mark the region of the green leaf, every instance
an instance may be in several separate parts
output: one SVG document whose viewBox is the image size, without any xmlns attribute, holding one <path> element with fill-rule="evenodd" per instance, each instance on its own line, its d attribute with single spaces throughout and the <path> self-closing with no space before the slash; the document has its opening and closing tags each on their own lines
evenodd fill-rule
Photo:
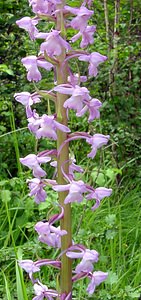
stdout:
<svg viewBox="0 0 141 300">
<path fill-rule="evenodd" d="M 96 183 L 100 186 L 104 186 L 105 184 L 105 177 L 103 173 L 99 173 L 98 178 L 97 176 Z"/>
<path fill-rule="evenodd" d="M 7 65 L 3 64 L 0 64 L 0 72 L 4 72 L 10 75 L 14 76 L 14 74 L 12 70 L 13 69 L 10 69 Z"/>
<path fill-rule="evenodd" d="M 109 271 L 108 273 L 108 277 L 106 281 L 106 283 L 111 285 L 117 283 L 118 279 L 118 278 L 117 274 L 112 272 L 113 271 Z"/>
<path fill-rule="evenodd" d="M 108 225 L 113 226 L 115 223 L 116 219 L 116 215 L 115 214 L 111 214 L 107 216 L 106 217 L 105 219 Z"/>
<path fill-rule="evenodd" d="M 6 127 L 2 125 L 0 125 L 0 131 L 5 132 L 6 131 Z"/>
<path fill-rule="evenodd" d="M 8 182 L 8 180 L 1 180 L 0 182 L 0 186 L 3 186 L 7 184 Z"/>
<path fill-rule="evenodd" d="M 108 229 L 110 230 L 107 230 L 106 234 L 106 238 L 109 239 L 107 240 L 114 239 L 115 235 L 116 237 L 117 232 L 116 231 L 112 229 L 113 230 Z"/>
<path fill-rule="evenodd" d="M 109 179 L 114 180 L 115 180 L 116 175 L 114 171 L 112 171 L 114 170 L 110 168 L 106 170 L 106 175 Z"/>
<path fill-rule="evenodd" d="M 125 290 L 129 297 L 130 295 L 130 298 L 135 299 L 139 299 L 140 295 L 140 292 L 135 290 L 135 289 L 130 286 L 126 286 L 125 289 Z"/>
<path fill-rule="evenodd" d="M 47 209 L 49 206 L 50 208 L 50 202 L 49 204 L 46 200 L 45 202 L 41 202 L 38 206 L 39 211 L 41 211 Z"/>
<path fill-rule="evenodd" d="M 11 191 L 7 190 L 2 190 L 1 192 L 1 196 L 2 202 L 9 202 L 11 199 Z"/>
<path fill-rule="evenodd" d="M 103 173 L 99 173 L 99 175 L 97 171 L 93 171 L 91 174 L 93 180 L 96 184 L 100 186 L 104 186 L 105 184 L 105 177 Z"/>
<path fill-rule="evenodd" d="M 135 299 L 139 299 L 140 295 L 140 293 L 136 291 L 135 292 L 131 292 L 130 295 L 131 298 L 133 299 L 137 298 Z"/>
</svg>

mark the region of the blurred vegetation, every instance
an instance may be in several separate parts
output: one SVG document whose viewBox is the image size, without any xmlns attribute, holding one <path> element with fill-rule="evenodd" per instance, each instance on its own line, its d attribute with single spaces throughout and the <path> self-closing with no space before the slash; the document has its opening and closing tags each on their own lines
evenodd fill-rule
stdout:
<svg viewBox="0 0 141 300">
<path fill-rule="evenodd" d="M 115 1 L 107 0 L 107 7 L 109 26 L 108 32 L 106 32 L 104 0 L 94 1 L 93 9 L 95 13 L 91 22 L 97 26 L 94 45 L 89 46 L 90 51 L 96 51 L 108 56 L 108 60 L 99 67 L 99 75 L 95 78 L 90 78 L 86 84 L 92 96 L 102 101 L 101 119 L 88 124 L 86 116 L 77 119 L 72 112 L 70 119 L 72 131 L 87 131 L 91 133 L 100 132 L 104 134 L 110 134 L 111 140 L 106 150 L 98 153 L 95 160 L 86 162 L 87 146 L 83 141 L 73 142 L 71 148 L 75 155 L 77 160 L 86 170 L 83 179 L 88 180 L 91 184 L 112 186 L 114 191 L 111 201 L 106 199 L 94 215 L 88 207 L 73 207 L 74 223 L 78 222 L 77 215 L 82 213 L 82 228 L 78 228 L 77 242 L 85 242 L 88 247 L 94 246 L 101 254 L 99 266 L 103 270 L 110 270 L 110 276 L 106 285 L 106 289 L 100 289 L 92 299 L 126 299 L 138 299 L 141 291 L 140 281 L 141 277 L 140 269 L 141 261 L 140 240 L 141 236 L 140 225 L 140 202 L 141 150 L 140 141 L 141 131 L 140 127 L 141 113 L 140 99 L 141 95 L 141 81 L 140 77 L 141 63 L 140 45 L 141 39 L 141 9 L 140 0 L 120 1 L 120 8 L 119 21 L 115 28 L 114 20 L 115 16 Z M 24 108 L 13 99 L 14 92 L 34 91 L 34 85 L 26 80 L 26 72 L 21 63 L 21 59 L 26 56 L 38 52 L 38 42 L 34 43 L 30 41 L 27 33 L 16 26 L 15 22 L 22 17 L 32 15 L 27 0 L 0 1 L 1 12 L 0 19 L 0 65 L 1 87 L 0 116 L 0 198 L 1 204 L 0 247 L 0 258 L 2 265 L 2 269 L 6 277 L 2 276 L 0 283 L 0 300 L 9 299 L 9 288 L 13 299 L 20 299 L 17 295 L 15 284 L 15 258 L 20 250 L 25 258 L 37 259 L 46 255 L 51 258 L 52 252 L 48 250 L 37 241 L 37 236 L 34 231 L 34 225 L 38 219 L 47 218 L 47 212 L 51 211 L 52 193 L 48 191 L 48 201 L 38 206 L 29 198 L 26 183 L 26 178 L 32 176 L 29 171 L 24 173 L 18 159 L 30 153 L 35 153 L 37 147 L 35 139 L 28 131 Z M 51 88 L 52 75 L 49 71 L 47 78 L 43 72 L 43 81 L 37 86 L 47 89 Z M 83 282 L 76 285 L 76 294 L 74 299 L 86 299 Z M 55 275 L 51 271 L 43 269 L 44 278 L 51 281 L 55 288 Z M 39 141 L 38 150 L 43 150 L 51 147 L 51 141 Z M 87 66 L 80 62 L 80 73 L 87 74 Z M 31 300 L 31 286 L 26 276 L 28 294 Z M 46 104 L 44 102 L 38 109 L 41 114 Z M 71 61 L 72 67 L 76 67 L 75 61 Z M 73 1 L 73 6 L 79 3 L 81 1 Z M 5 292 L 4 282 L 7 288 Z M 74 224 L 74 233 L 76 229 Z"/>
</svg>

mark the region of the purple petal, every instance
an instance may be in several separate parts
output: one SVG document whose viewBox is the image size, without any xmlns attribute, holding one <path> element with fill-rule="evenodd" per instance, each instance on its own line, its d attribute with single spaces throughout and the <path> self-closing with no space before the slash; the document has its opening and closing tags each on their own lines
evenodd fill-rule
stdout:
<svg viewBox="0 0 141 300">
<path fill-rule="evenodd" d="M 74 252 L 68 251 L 67 253 L 66 251 L 66 256 L 72 259 L 82 258 L 83 256 L 83 252 Z"/>
<path fill-rule="evenodd" d="M 38 69 L 37 66 L 37 57 L 33 55 L 34 56 L 29 56 L 22 59 L 21 61 L 27 70 L 28 71 L 27 75 L 27 79 L 30 81 L 34 81 L 39 82 L 37 81 L 41 80 L 41 74 Z"/>
<path fill-rule="evenodd" d="M 56 121 L 54 121 L 54 123 L 57 129 L 61 130 L 59 131 L 68 132 L 68 134 L 71 130 L 66 126 Z"/>
<path fill-rule="evenodd" d="M 88 260 L 89 261 L 85 260 L 81 259 L 83 260 L 76 266 L 75 271 L 77 274 L 82 272 L 86 273 L 84 272 L 88 273 L 93 271 L 93 266 L 92 262 Z"/>
<path fill-rule="evenodd" d="M 25 106 L 28 106 L 33 104 L 33 99 L 32 101 L 31 94 L 28 92 L 23 92 L 19 93 L 16 93 L 14 94 L 15 100 L 21 103 Z"/>
<path fill-rule="evenodd" d="M 93 262 L 97 262 L 99 257 L 99 253 L 95 250 L 86 249 L 83 257 L 85 260 L 89 260 Z"/>
<path fill-rule="evenodd" d="M 80 61 L 84 61 L 88 62 L 89 60 L 89 56 L 87 55 L 80 55 L 79 58 Z"/>
<path fill-rule="evenodd" d="M 104 279 L 105 281 L 108 275 L 108 273 L 106 273 L 99 271 L 97 271 L 92 274 L 92 278 L 90 284 L 88 285 L 87 292 L 91 295 L 94 293 L 96 286 L 100 285 L 100 283 L 104 281 Z"/>
<path fill-rule="evenodd" d="M 40 271 L 40 268 L 36 266 L 34 262 L 31 260 L 19 260 L 18 263 L 20 267 L 24 269 L 27 273 L 32 273 Z"/>
<path fill-rule="evenodd" d="M 37 65 L 42 68 L 43 68 L 48 71 L 52 69 L 53 67 L 53 65 L 45 60 L 43 59 L 37 59 Z"/>
<path fill-rule="evenodd" d="M 37 28 L 34 26 L 38 24 L 38 20 L 32 19 L 29 17 L 24 17 L 21 19 L 16 21 L 16 24 L 21 28 L 26 30 L 29 34 L 31 39 L 34 40 L 36 35 L 38 32 Z"/>
<path fill-rule="evenodd" d="M 109 197 L 111 195 L 112 191 L 112 189 L 110 189 L 103 187 L 98 187 L 100 188 L 96 188 L 95 191 L 95 197 L 99 199 L 100 200 L 101 200 L 105 197 Z"/>
<path fill-rule="evenodd" d="M 53 189 L 54 190 L 59 192 L 64 191 L 65 191 L 69 190 L 70 184 L 65 184 L 67 185 L 56 185 L 52 187 Z"/>
<path fill-rule="evenodd" d="M 74 90 L 74 86 L 73 88 L 70 84 L 69 87 L 66 83 L 66 88 L 64 84 L 60 85 L 59 85 L 54 88 L 54 91 L 56 91 L 62 94 L 68 94 L 72 95 L 72 94 Z"/>
</svg>

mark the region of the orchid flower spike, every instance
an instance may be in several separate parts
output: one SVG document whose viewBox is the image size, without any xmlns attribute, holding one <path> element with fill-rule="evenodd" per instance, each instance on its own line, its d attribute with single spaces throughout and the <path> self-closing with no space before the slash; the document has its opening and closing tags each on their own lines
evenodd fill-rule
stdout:
<svg viewBox="0 0 141 300">
<path fill-rule="evenodd" d="M 84 132 L 78 132 L 72 133 L 68 126 L 69 110 L 74 110 L 77 117 L 82 117 L 85 113 L 88 114 L 88 123 L 100 117 L 100 110 L 102 103 L 97 99 L 91 97 L 89 91 L 85 86 L 81 86 L 82 83 L 87 81 L 87 76 L 81 76 L 77 68 L 78 74 L 75 74 L 70 67 L 68 61 L 73 58 L 78 58 L 80 61 L 88 63 L 88 77 L 97 76 L 99 64 L 105 61 L 107 57 L 97 52 L 88 53 L 85 49 L 73 50 L 67 39 L 66 31 L 71 27 L 77 31 L 71 39 L 71 44 L 80 39 L 80 47 L 84 48 L 93 43 L 96 26 L 89 24 L 89 20 L 94 12 L 90 8 L 93 0 L 83 0 L 79 8 L 72 7 L 65 5 L 65 1 L 59 0 L 28 0 L 29 4 L 36 16 L 32 18 L 26 16 L 16 22 L 18 26 L 28 32 L 31 39 L 42 39 L 38 56 L 32 55 L 23 58 L 21 61 L 27 72 L 27 80 L 32 81 L 35 89 L 34 93 L 27 92 L 15 93 L 14 98 L 25 107 L 28 123 L 29 130 L 35 135 L 36 139 L 47 138 L 57 141 L 57 149 L 45 150 L 37 154 L 30 154 L 19 159 L 21 163 L 32 171 L 34 178 L 27 180 L 30 192 L 29 195 L 34 197 L 35 202 L 39 204 L 47 199 L 46 186 L 60 193 L 58 206 L 60 211 L 49 218 L 49 220 L 43 220 L 36 223 L 35 230 L 37 232 L 39 241 L 54 248 L 61 249 L 61 253 L 57 260 L 51 259 L 40 259 L 34 262 L 31 260 L 19 260 L 19 264 L 28 274 L 34 286 L 35 295 L 32 300 L 42 300 L 46 299 L 51 300 L 57 299 L 64 300 L 72 300 L 72 291 L 69 284 L 83 278 L 88 278 L 90 281 L 87 288 L 88 295 L 92 295 L 98 285 L 106 279 L 108 274 L 101 271 L 94 271 L 94 265 L 99 261 L 99 253 L 95 250 L 91 250 L 80 244 L 74 244 L 71 237 L 71 230 L 70 219 L 71 213 L 69 204 L 75 202 L 82 203 L 84 196 L 87 201 L 94 201 L 92 208 L 93 211 L 99 206 L 102 199 L 111 195 L 112 190 L 104 187 L 94 188 L 80 180 L 75 180 L 75 172 L 83 173 L 83 169 L 77 165 L 75 159 L 69 159 L 69 147 L 68 143 L 79 138 L 83 139 L 90 145 L 91 149 L 87 156 L 93 159 L 97 152 L 97 150 L 108 143 L 110 136 L 97 133 L 92 136 L 88 133 Z M 36 277 L 34 279 L 34 273 L 39 272 L 42 266 L 52 266 L 60 270 L 61 278 L 61 287 L 59 292 L 54 289 L 50 289 Z M 49 71 L 53 68 L 55 87 L 50 90 L 39 90 L 42 84 L 36 84 L 43 78 L 39 68 Z M 55 28 L 48 32 L 39 32 L 36 26 L 40 20 L 49 20 L 56 24 Z M 47 98 L 48 113 L 41 116 L 38 113 L 32 106 L 40 102 L 42 97 Z M 40 166 L 47 163 L 56 168 L 54 177 L 50 179 L 45 178 L 47 172 Z M 71 259 L 80 259 L 73 272 L 74 276 L 71 275 Z M 55 106 L 50 108 L 50 98 Z M 46 22 L 45 27 L 51 28 Z M 43 145 L 39 142 L 39 148 Z M 54 108 L 54 115 L 51 114 Z"/>
</svg>

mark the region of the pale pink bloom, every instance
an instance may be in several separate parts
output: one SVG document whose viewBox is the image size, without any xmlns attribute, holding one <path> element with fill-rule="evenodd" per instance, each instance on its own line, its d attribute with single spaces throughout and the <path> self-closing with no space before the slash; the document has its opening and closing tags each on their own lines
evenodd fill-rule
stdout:
<svg viewBox="0 0 141 300">
<path fill-rule="evenodd" d="M 73 19 L 70 24 L 71 24 L 71 25 L 74 29 L 81 30 L 79 31 L 83 32 L 87 25 L 87 22 L 91 16 L 92 16 L 94 12 L 91 10 L 89 10 L 84 6 L 83 5 L 79 8 L 75 8 L 67 6 L 63 7 L 66 8 L 64 9 L 72 13 L 73 14 L 77 16 L 74 18 Z"/>
<path fill-rule="evenodd" d="M 29 118 L 33 116 L 33 113 L 30 107 L 34 104 L 41 102 L 40 97 L 37 93 L 30 94 L 29 92 L 22 92 L 20 93 L 15 93 L 14 96 L 16 101 L 21 103 L 22 104 L 26 107 L 26 112 L 27 118 Z"/>
<path fill-rule="evenodd" d="M 52 266 L 58 268 L 56 269 L 60 269 L 61 265 L 60 261 L 48 259 L 40 259 L 42 260 L 37 260 L 39 261 L 34 262 L 31 260 L 19 260 L 18 262 L 19 266 L 25 270 L 29 275 L 30 278 L 33 283 L 37 282 L 37 279 L 34 279 L 33 274 L 33 273 L 38 272 L 40 271 L 40 267 L 43 266 Z"/>
<path fill-rule="evenodd" d="M 86 82 L 87 80 L 87 76 L 79 76 L 79 74 L 77 73 L 75 74 L 71 73 L 71 72 L 70 70 L 70 75 L 68 77 L 68 81 L 71 85 L 75 87 L 75 86 L 80 84 L 82 82 Z"/>
<path fill-rule="evenodd" d="M 31 94 L 28 92 L 22 92 L 20 93 L 15 93 L 14 96 L 16 101 L 19 102 L 25 106 L 30 106 L 37 103 L 41 102 L 40 97 L 41 96 L 36 93 Z"/>
<path fill-rule="evenodd" d="M 55 140 L 57 140 L 57 136 L 56 131 L 58 129 L 64 132 L 70 132 L 70 129 L 66 126 L 56 121 L 54 116 L 49 116 L 44 114 L 42 117 L 39 117 L 39 116 L 34 109 L 32 117 L 28 118 L 28 123 L 29 121 L 28 127 L 30 131 L 34 133 L 38 140 L 39 139 L 42 137 L 46 137 L 51 138 Z"/>
<path fill-rule="evenodd" d="M 60 31 L 54 30 L 53 30 L 49 33 L 40 33 L 36 35 L 36 38 L 44 38 L 47 40 L 41 44 L 40 48 L 40 52 L 42 53 L 46 52 L 48 56 L 52 57 L 61 55 L 62 52 L 65 47 L 66 50 L 70 50 L 71 48 L 68 42 L 65 41 L 60 35 Z"/>
<path fill-rule="evenodd" d="M 73 95 L 64 102 L 64 107 L 67 108 L 76 110 L 76 116 L 80 117 L 84 115 L 85 111 L 86 113 L 88 110 L 90 115 L 88 120 L 90 123 L 93 119 L 98 118 L 100 117 L 100 113 L 99 110 L 102 105 L 102 103 L 97 99 L 93 99 L 89 96 L 89 92 L 87 88 L 78 86 L 78 85 L 73 86 L 68 84 L 61 84 L 54 88 L 54 90 L 63 94 L 69 94 Z"/>
<path fill-rule="evenodd" d="M 84 101 L 85 105 L 86 104 L 79 113 L 75 114 L 79 117 L 83 116 L 85 112 L 89 111 L 89 115 L 88 122 L 90 122 L 100 117 L 100 113 L 99 110 L 102 105 L 102 103 L 97 99 L 92 99 L 89 101 Z"/>
<path fill-rule="evenodd" d="M 72 96 L 65 101 L 64 106 L 66 108 L 73 109 L 77 111 L 78 114 L 82 109 L 83 107 L 83 103 L 85 100 L 88 101 L 91 99 L 89 95 L 89 92 L 87 88 L 83 87 L 81 87 L 77 85 L 74 87 L 70 85 L 70 86 L 66 84 L 67 85 L 63 84 L 65 85 L 61 84 L 63 85 L 58 85 L 58 86 L 54 88 L 54 90 L 63 94 L 71 94 Z"/>
<path fill-rule="evenodd" d="M 48 289 L 48 287 L 47 286 L 42 284 L 42 283 L 38 281 L 38 283 L 35 283 L 34 286 L 35 295 L 37 295 L 31 300 L 41 300 L 45 299 L 52 300 L 58 296 L 58 292 L 57 291 L 52 289 Z"/>
<path fill-rule="evenodd" d="M 70 50 L 71 48 L 68 42 L 67 42 L 61 37 L 60 32 L 56 30 L 52 30 L 52 32 L 50 32 L 47 38 L 45 43 L 42 44 L 41 45 L 41 52 L 42 50 L 42 49 L 47 52 L 50 57 L 51 55 L 51 57 L 55 55 L 57 56 L 61 55 L 63 49 L 65 48 L 66 50 Z M 42 45 L 44 44 L 44 46 Z"/>
<path fill-rule="evenodd" d="M 29 17 L 24 17 L 21 19 L 16 21 L 16 23 L 20 28 L 24 29 L 28 32 L 31 39 L 34 40 L 35 40 L 35 36 L 38 32 L 37 28 L 34 26 L 38 24 L 38 19 L 33 19 Z"/>
<path fill-rule="evenodd" d="M 90 100 L 89 92 L 87 88 L 83 87 L 75 86 L 74 90 L 73 91 L 72 96 L 65 101 L 64 106 L 66 108 L 73 109 L 77 111 L 77 113 L 80 113 L 81 109 L 82 111 L 83 105 L 83 104 L 85 100 L 88 101 Z"/>
<path fill-rule="evenodd" d="M 32 112 L 32 113 L 28 118 L 28 123 L 29 121 L 28 127 L 31 132 L 36 135 L 36 131 L 38 130 L 39 126 L 38 122 L 36 122 L 40 120 L 40 118 L 38 114 L 37 115 L 35 108 Z"/>
<path fill-rule="evenodd" d="M 97 52 L 92 52 L 91 54 L 87 55 L 83 54 L 85 55 L 80 55 L 79 58 L 80 61 L 84 61 L 89 62 L 89 76 L 93 76 L 96 77 L 98 73 L 98 69 L 97 68 L 100 63 L 104 62 L 107 58 L 108 57 L 104 56 Z"/>
<path fill-rule="evenodd" d="M 48 222 L 43 222 L 39 221 L 35 226 L 35 230 L 38 232 L 39 236 L 39 240 L 43 243 L 47 244 L 49 246 L 56 248 L 60 248 L 61 246 L 61 236 L 68 234 L 66 230 L 60 230 L 60 227 L 56 227 L 52 225 Z"/>
<path fill-rule="evenodd" d="M 91 151 L 88 155 L 88 157 L 94 158 L 96 154 L 97 150 L 98 149 L 102 147 L 102 146 L 107 144 L 109 140 L 110 136 L 108 135 L 98 134 L 96 134 L 91 137 L 86 138 L 86 140 L 88 143 L 92 145 L 92 149 Z"/>
<path fill-rule="evenodd" d="M 52 14 L 56 9 L 56 4 L 59 4 L 60 2 L 60 0 L 29 0 L 29 3 L 32 7 L 33 12 L 39 14 Z"/>
<path fill-rule="evenodd" d="M 66 253 L 66 255 L 70 258 L 74 259 L 78 258 L 82 258 L 81 262 L 76 266 L 75 272 L 78 274 L 82 272 L 83 272 L 87 273 L 92 272 L 93 268 L 93 263 L 97 262 L 98 260 L 99 255 L 97 251 L 88 249 L 84 249 L 86 250 L 82 250 L 81 252 L 71 251 L 68 250 Z M 71 248 L 73 249 L 73 245 Z"/>
<path fill-rule="evenodd" d="M 47 62 L 44 58 L 40 57 L 37 57 L 33 55 L 32 56 L 28 56 L 22 59 L 21 61 L 25 67 L 28 73 L 27 74 L 27 79 L 30 81 L 37 81 L 41 80 L 42 77 L 40 71 L 39 72 L 38 67 L 44 68 L 45 69 L 49 71 L 54 66 L 51 63 Z"/>
<path fill-rule="evenodd" d="M 40 164 L 48 162 L 52 159 L 51 158 L 47 156 L 46 157 L 44 156 L 37 156 L 34 154 L 30 154 L 23 158 L 20 158 L 20 162 L 24 165 L 26 166 L 33 171 L 33 175 L 38 178 L 42 177 L 46 175 L 46 173 L 40 166 Z"/>
<path fill-rule="evenodd" d="M 46 186 L 43 182 L 43 181 L 38 178 L 34 178 L 30 180 L 27 180 L 27 182 L 29 186 L 30 191 L 29 196 L 34 196 L 34 199 L 37 204 L 41 203 L 39 202 L 44 202 L 47 196 L 47 195 L 44 189 L 42 188 Z"/>
<path fill-rule="evenodd" d="M 40 271 L 40 267 L 42 266 L 46 266 L 50 265 L 60 269 L 61 265 L 60 261 L 48 259 L 40 259 L 42 260 L 37 260 L 39 261 L 34 262 L 31 260 L 18 260 L 18 263 L 20 267 L 24 269 L 28 274 L 29 272 L 29 276 L 32 281 L 35 282 L 34 278 L 33 277 L 33 273 L 38 272 Z"/>
<path fill-rule="evenodd" d="M 32 260 L 19 260 L 18 262 L 19 266 L 25 270 L 25 271 L 31 275 L 32 273 L 40 271 L 40 268 L 37 266 L 36 265 Z"/>
<path fill-rule="evenodd" d="M 83 48 L 87 47 L 89 44 L 93 44 L 94 40 L 94 39 L 93 35 L 96 29 L 96 26 L 87 26 L 82 32 L 80 31 L 75 35 L 71 38 L 72 43 L 73 42 L 77 41 L 81 36 L 82 38 L 82 40 L 80 44 L 80 47 Z"/>
<path fill-rule="evenodd" d="M 89 199 L 94 199 L 96 200 L 96 204 L 92 207 L 92 210 L 94 210 L 99 207 L 100 203 L 100 202 L 103 198 L 108 197 L 111 195 L 112 191 L 112 189 L 110 189 L 103 187 L 98 187 L 86 196 L 86 199 L 91 200 Z"/>
<path fill-rule="evenodd" d="M 90 190 L 87 189 L 87 188 L 86 184 L 81 180 L 77 181 L 72 180 L 70 184 L 62 185 L 55 185 L 52 187 L 54 190 L 59 192 L 64 191 L 69 191 L 69 192 L 64 202 L 65 204 L 73 202 L 80 202 L 78 203 L 82 202 L 83 198 L 83 196 L 82 194 Z"/>
<path fill-rule="evenodd" d="M 37 131 L 35 133 L 36 136 L 39 140 L 42 137 L 46 137 L 51 138 L 55 140 L 57 140 L 57 136 L 56 131 L 58 129 L 61 131 L 66 132 L 70 132 L 70 129 L 66 126 L 56 121 L 54 116 L 49 116 L 44 114 L 43 116 L 36 121 L 35 119 L 34 126 L 37 125 L 38 127 Z"/>
<path fill-rule="evenodd" d="M 96 271 L 89 277 L 91 277 L 91 281 L 88 286 L 87 291 L 91 296 L 94 292 L 96 287 L 97 286 L 101 284 L 101 283 L 107 279 L 108 275 L 109 274 L 101 271 Z"/>
</svg>

